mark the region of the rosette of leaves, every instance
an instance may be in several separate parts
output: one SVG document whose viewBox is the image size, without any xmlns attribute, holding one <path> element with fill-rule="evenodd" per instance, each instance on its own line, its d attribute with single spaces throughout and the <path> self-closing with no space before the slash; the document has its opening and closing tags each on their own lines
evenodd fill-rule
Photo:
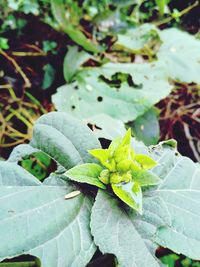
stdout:
<svg viewBox="0 0 200 267">
<path fill-rule="evenodd" d="M 178 154 L 173 142 L 161 143 L 151 149 L 143 149 L 143 153 L 135 146 L 135 155 L 144 153 L 158 163 L 150 172 L 160 178 L 160 183 L 153 186 L 142 186 L 143 196 L 142 214 L 125 204 L 111 191 L 99 188 L 97 193 L 97 187 L 72 181 L 64 173 L 75 167 L 86 163 L 97 164 L 96 159 L 87 151 L 97 149 L 101 149 L 101 145 L 91 130 L 86 126 L 66 113 L 53 112 L 40 117 L 34 126 L 32 139 L 30 144 L 19 145 L 15 148 L 7 161 L 0 161 L 0 261 L 21 255 L 28 254 L 39 258 L 43 267 L 85 267 L 89 261 L 92 267 L 94 262 L 90 262 L 97 248 L 104 254 L 113 254 L 121 267 L 157 267 L 162 265 L 155 256 L 155 250 L 159 245 L 169 248 L 175 252 L 184 254 L 193 259 L 200 259 L 200 182 L 199 177 L 200 167 L 189 159 Z M 37 179 L 18 164 L 23 158 L 37 152 L 45 153 L 57 163 L 58 169 L 42 182 Z M 129 133 L 125 138 L 120 139 L 119 143 L 122 149 L 129 144 Z M 95 180 L 104 188 L 108 186 L 99 179 Z M 104 167 L 101 163 L 97 177 L 99 177 Z M 143 166 L 134 158 L 133 163 Z"/>
<path fill-rule="evenodd" d="M 77 182 L 86 183 L 97 186 L 100 188 L 105 189 L 110 187 L 114 193 L 116 195 L 129 206 L 142 214 L 142 191 L 141 187 L 159 184 L 160 180 L 159 177 L 147 170 L 156 166 L 156 163 L 153 159 L 146 155 L 140 154 L 135 154 L 134 150 L 131 147 L 131 132 L 129 128 L 124 138 L 117 138 L 112 141 L 108 149 L 99 149 L 89 150 L 89 153 L 97 159 L 102 164 L 89 163 L 78 165 L 66 172 L 67 177 Z"/>
</svg>

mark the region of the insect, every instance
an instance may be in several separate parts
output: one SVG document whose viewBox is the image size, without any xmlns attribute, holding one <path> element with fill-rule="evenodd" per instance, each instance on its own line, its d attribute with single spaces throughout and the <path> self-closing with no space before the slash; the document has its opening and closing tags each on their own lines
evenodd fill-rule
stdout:
<svg viewBox="0 0 200 267">
<path fill-rule="evenodd" d="M 81 195 L 81 191 L 77 190 L 75 191 L 73 191 L 69 193 L 66 195 L 65 196 L 65 200 L 73 198 L 79 195 L 80 193 Z"/>
</svg>

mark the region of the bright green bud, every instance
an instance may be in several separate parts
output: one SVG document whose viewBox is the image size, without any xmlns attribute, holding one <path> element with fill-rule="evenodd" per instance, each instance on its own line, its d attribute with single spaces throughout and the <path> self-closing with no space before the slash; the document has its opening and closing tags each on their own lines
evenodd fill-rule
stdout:
<svg viewBox="0 0 200 267">
<path fill-rule="evenodd" d="M 110 183 L 110 174 L 109 170 L 105 169 L 103 170 L 102 170 L 100 174 L 99 179 L 102 183 L 106 184 L 106 185 Z"/>
<path fill-rule="evenodd" d="M 119 173 L 112 173 L 110 176 L 110 183 L 112 184 L 116 184 L 120 183 L 123 179 L 123 176 L 118 174 Z"/>
<path fill-rule="evenodd" d="M 121 172 L 126 172 L 130 170 L 131 170 L 131 166 L 133 162 L 132 160 L 128 159 L 120 161 L 117 165 L 117 170 Z"/>
<path fill-rule="evenodd" d="M 127 183 L 131 181 L 132 180 L 132 176 L 130 172 L 126 172 L 128 173 L 123 174 L 123 182 Z"/>
</svg>

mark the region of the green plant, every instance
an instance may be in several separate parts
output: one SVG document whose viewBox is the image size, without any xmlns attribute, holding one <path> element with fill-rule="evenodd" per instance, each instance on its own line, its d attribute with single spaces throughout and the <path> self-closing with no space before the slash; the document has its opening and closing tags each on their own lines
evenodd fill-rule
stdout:
<svg viewBox="0 0 200 267">
<path fill-rule="evenodd" d="M 0 203 L 1 207 L 0 214 L 0 227 L 5 230 L 0 232 L 0 260 L 15 257 L 19 255 L 28 254 L 39 257 L 43 267 L 68 266 L 86 266 L 92 257 L 98 246 L 103 254 L 108 253 L 116 256 L 118 264 L 123 267 L 136 266 L 161 266 L 160 262 L 155 258 L 155 249 L 160 245 L 169 248 L 178 253 L 182 253 L 194 259 L 199 259 L 199 238 L 200 233 L 199 226 L 200 221 L 199 212 L 200 192 L 199 175 L 200 171 L 199 166 L 186 157 L 182 157 L 177 151 L 173 141 L 165 142 L 149 149 L 133 140 L 136 154 L 147 154 L 139 159 L 149 159 L 151 164 L 158 163 L 150 172 L 160 178 L 160 183 L 156 185 L 143 187 L 143 214 L 140 214 L 117 198 L 109 189 L 99 189 L 95 186 L 87 185 L 88 180 L 77 179 L 80 183 L 72 181 L 67 174 L 75 168 L 81 168 L 81 164 L 97 164 L 92 154 L 106 153 L 107 150 L 101 150 L 101 145 L 91 130 L 86 126 L 66 113 L 53 112 L 43 116 L 36 122 L 33 131 L 33 136 L 30 144 L 20 145 L 15 148 L 7 161 L 0 162 Z M 42 183 L 31 174 L 16 164 L 25 157 L 39 151 L 50 156 L 57 164 L 58 168 Z M 129 131 L 125 138 L 114 141 L 109 149 L 115 144 L 119 145 L 121 149 L 132 151 L 129 145 Z M 105 179 L 97 180 L 92 172 L 92 176 L 100 185 L 105 187 Z M 100 169 L 105 162 L 100 156 L 101 164 Z M 105 165 L 110 168 L 109 160 Z M 125 156 L 120 152 L 119 156 Z"/>
</svg>

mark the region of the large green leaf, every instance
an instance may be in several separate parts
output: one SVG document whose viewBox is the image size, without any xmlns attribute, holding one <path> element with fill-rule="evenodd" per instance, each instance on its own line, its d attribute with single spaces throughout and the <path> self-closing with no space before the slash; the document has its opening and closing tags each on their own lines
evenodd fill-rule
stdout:
<svg viewBox="0 0 200 267">
<path fill-rule="evenodd" d="M 200 41 L 193 36 L 187 33 L 174 28 L 170 28 L 172 29 L 167 29 L 160 32 L 160 37 L 163 43 L 158 53 L 158 59 L 164 63 L 168 72 L 168 76 L 171 78 L 182 82 L 191 83 L 191 82 L 200 83 L 200 74 L 199 76 L 200 69 Z"/>
<path fill-rule="evenodd" d="M 104 191 L 100 190 L 97 195 L 95 203 L 92 209 L 91 226 L 92 233 L 94 237 L 95 244 L 98 245 L 102 253 L 107 253 L 114 254 L 117 258 L 120 266 L 123 267 L 142 267 L 156 267 L 160 266 L 156 259 L 153 256 L 150 249 L 148 248 L 148 244 L 145 235 L 143 239 L 144 234 L 148 229 L 143 232 L 139 233 L 135 225 L 133 220 L 134 216 L 130 216 L 125 210 L 119 208 L 118 201 L 113 197 Z M 158 226 L 165 224 L 164 218 L 160 217 L 160 214 L 157 214 L 158 210 L 157 208 L 150 214 L 155 222 L 159 221 Z M 152 234 L 155 233 L 154 226 L 155 225 L 147 224 L 147 228 L 148 226 L 152 232 Z M 160 212 L 160 206 L 159 209 Z"/>
<path fill-rule="evenodd" d="M 24 169 L 19 167 L 17 164 L 12 163 L 5 161 L 0 161 L 0 187 L 3 186 L 27 186 L 34 186 L 42 184 L 32 175 Z"/>
<path fill-rule="evenodd" d="M 156 103 L 168 95 L 171 90 L 171 86 L 168 82 L 165 68 L 162 64 L 158 63 L 132 64 L 126 63 L 116 64 L 110 63 L 98 68 L 88 68 L 79 73 L 77 77 L 77 81 L 71 84 L 62 86 L 58 89 L 57 93 L 53 95 L 52 100 L 58 111 L 64 111 L 72 114 L 77 117 L 83 119 L 91 117 L 91 114 L 95 115 L 103 113 L 126 122 L 134 119 L 141 115 Z M 118 82 L 112 86 L 108 83 L 112 82 L 116 82 L 114 76 L 118 74 L 128 76 L 131 81 L 130 85 L 126 80 L 120 84 Z"/>
<path fill-rule="evenodd" d="M 124 124 L 121 120 L 118 120 L 113 118 L 108 115 L 104 114 L 97 114 L 87 119 L 87 123 L 94 125 L 93 130 L 94 134 L 99 138 L 105 138 L 111 140 L 117 138 L 118 136 L 122 136 L 125 135 L 126 131 Z"/>
<path fill-rule="evenodd" d="M 144 48 L 146 46 L 151 45 L 151 43 L 155 38 L 155 37 L 159 38 L 158 31 L 156 27 L 152 24 L 144 24 L 139 27 L 134 28 L 132 29 L 128 29 L 125 33 L 121 34 L 118 34 L 118 39 L 114 46 L 115 47 L 119 49 L 124 49 L 133 52 L 138 52 Z"/>
<path fill-rule="evenodd" d="M 65 113 L 60 113 L 52 112 L 39 118 L 36 123 L 33 130 L 33 136 L 32 140 L 30 144 L 35 148 L 41 150 L 50 156 L 67 169 L 84 162 L 93 162 L 94 160 L 87 151 L 90 149 L 100 147 L 100 144 L 97 138 L 93 135 L 91 130 L 86 126 L 82 124 L 77 120 L 69 115 Z"/>
<path fill-rule="evenodd" d="M 199 226 L 200 222 L 200 168 L 198 163 L 194 163 L 190 159 L 179 155 L 172 149 L 162 148 L 161 147 L 153 154 L 160 154 L 156 157 L 159 164 L 154 171 L 163 181 L 155 191 L 151 193 L 158 195 L 165 203 L 168 209 L 172 223 L 171 227 L 162 227 L 158 229 L 155 241 L 161 245 L 169 248 L 178 253 L 181 253 L 193 259 L 200 259 L 200 230 Z"/>
<path fill-rule="evenodd" d="M 5 164 L 7 171 L 7 181 L 3 180 L 0 187 L 0 228 L 4 230 L 0 232 L 0 260 L 14 257 L 24 254 L 29 254 L 40 258 L 43 267 L 85 266 L 94 253 L 95 249 L 90 233 L 89 224 L 90 218 L 91 200 L 82 194 L 74 198 L 65 200 L 65 195 L 74 190 L 69 184 L 61 185 L 58 183 L 48 184 L 48 183 L 41 185 L 41 183 L 30 182 L 28 176 L 22 168 L 13 163 L 9 163 L 9 169 L 5 162 L 1 162 L 1 167 Z M 6 174 L 0 168 L 1 176 Z M 10 185 L 10 181 L 13 181 L 13 186 Z"/>
<path fill-rule="evenodd" d="M 157 54 L 157 58 L 160 63 L 163 63 L 167 72 L 167 76 L 172 79 L 177 81 L 189 83 L 193 82 L 200 83 L 199 73 L 200 71 L 200 58 L 199 54 L 200 48 L 200 41 L 196 38 L 188 33 L 175 28 L 160 30 L 151 24 L 145 24 L 133 29 L 129 29 L 126 33 L 118 35 L 118 39 L 114 46 L 133 52 L 138 52 L 146 47 L 150 52 L 151 56 L 151 47 L 154 43 L 153 51 Z M 163 44 L 160 47 L 160 42 Z"/>
</svg>

